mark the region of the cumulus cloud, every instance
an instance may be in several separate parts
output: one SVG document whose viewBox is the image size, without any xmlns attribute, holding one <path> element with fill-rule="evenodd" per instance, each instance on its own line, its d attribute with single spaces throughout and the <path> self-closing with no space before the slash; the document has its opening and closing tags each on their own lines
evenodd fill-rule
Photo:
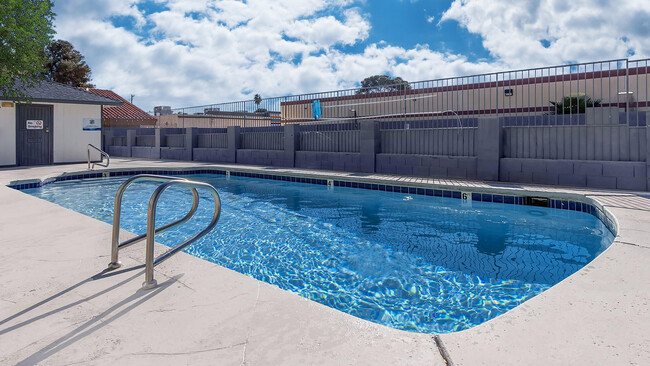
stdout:
<svg viewBox="0 0 650 366">
<path fill-rule="evenodd" d="M 367 43 L 372 30 L 371 20 L 363 11 L 363 0 L 137 0 L 57 0 L 55 4 L 57 37 L 71 41 L 85 56 L 93 71 L 93 81 L 98 87 L 112 89 L 123 95 L 136 94 L 135 103 L 148 110 L 155 105 L 190 106 L 250 98 L 257 92 L 265 97 L 354 87 L 368 75 L 388 73 L 411 81 L 495 71 L 506 68 L 575 61 L 622 57 L 633 51 L 637 55 L 650 55 L 648 13 L 638 2 L 625 0 L 614 5 L 598 0 L 601 10 L 588 0 L 561 1 L 549 0 L 495 1 L 457 0 L 442 15 L 440 22 L 454 21 L 483 38 L 484 46 L 493 56 L 492 61 L 470 61 L 466 56 L 432 50 L 425 42 L 409 49 L 381 42 Z M 116 16 L 133 23 L 128 29 L 116 25 Z M 143 3 L 156 5 L 156 11 L 146 12 Z M 636 17 L 638 22 L 631 22 L 629 17 Z"/>
<path fill-rule="evenodd" d="M 517 67 L 546 65 L 568 62 L 579 62 L 618 58 L 629 56 L 644 57 L 650 56 L 650 11 L 647 2 L 627 0 L 616 1 L 594 0 L 532 0 L 508 1 L 454 0 L 449 9 L 442 15 L 441 22 L 453 20 L 482 37 L 484 46 L 494 57 Z"/>
</svg>

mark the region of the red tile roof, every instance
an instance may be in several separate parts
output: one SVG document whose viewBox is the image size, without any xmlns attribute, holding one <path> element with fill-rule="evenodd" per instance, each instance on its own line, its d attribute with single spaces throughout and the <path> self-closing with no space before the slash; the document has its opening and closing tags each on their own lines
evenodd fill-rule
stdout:
<svg viewBox="0 0 650 366">
<path fill-rule="evenodd" d="M 115 119 L 130 119 L 153 120 L 156 118 L 140 109 L 117 94 L 110 90 L 96 89 L 88 89 L 89 92 L 95 94 L 123 102 L 123 104 L 119 106 L 104 106 L 103 114 L 102 118 Z"/>
</svg>

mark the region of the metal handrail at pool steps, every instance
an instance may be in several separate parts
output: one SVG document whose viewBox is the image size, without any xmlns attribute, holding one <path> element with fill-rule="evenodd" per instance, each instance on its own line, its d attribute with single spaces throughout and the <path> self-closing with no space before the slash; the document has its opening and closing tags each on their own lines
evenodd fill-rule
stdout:
<svg viewBox="0 0 650 366">
<path fill-rule="evenodd" d="M 111 248 L 111 261 L 108 266 L 109 270 L 121 267 L 121 263 L 118 258 L 119 250 L 125 248 L 146 239 L 145 270 L 145 281 L 142 286 L 144 290 L 155 288 L 157 284 L 153 274 L 153 268 L 193 243 L 211 231 L 218 223 L 221 212 L 221 201 L 218 192 L 212 185 L 183 178 L 158 175 L 142 174 L 133 177 L 124 182 L 117 191 L 114 202 L 114 207 Z M 120 243 L 119 239 L 122 199 L 125 191 L 131 184 L 145 181 L 161 183 L 152 194 L 148 203 L 146 233 L 137 236 Z M 197 189 L 207 189 L 214 199 L 214 209 L 212 220 L 205 228 L 188 239 L 170 249 L 154 259 L 154 243 L 155 235 L 176 227 L 190 220 L 195 214 L 199 204 L 199 195 Z M 155 227 L 156 212 L 158 200 L 165 190 L 173 186 L 181 186 L 189 188 L 192 194 L 193 202 L 189 211 L 183 218 L 158 228 Z"/>
<path fill-rule="evenodd" d="M 88 144 L 87 147 L 87 158 L 88 170 L 93 170 L 96 164 L 97 165 L 103 167 L 108 167 L 110 163 L 110 155 L 104 151 L 97 147 L 92 144 Z M 100 153 L 101 157 L 99 162 L 91 162 L 91 158 L 90 156 L 91 152 L 91 148 L 96 151 Z M 106 158 L 106 162 L 104 164 L 104 157 Z"/>
</svg>

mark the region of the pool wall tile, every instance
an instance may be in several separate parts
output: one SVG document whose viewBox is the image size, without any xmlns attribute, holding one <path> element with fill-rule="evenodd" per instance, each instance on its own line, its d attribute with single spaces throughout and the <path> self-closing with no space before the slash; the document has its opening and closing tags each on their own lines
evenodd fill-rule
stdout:
<svg viewBox="0 0 650 366">
<path fill-rule="evenodd" d="M 86 179 L 103 178 L 105 173 L 107 177 L 130 176 L 144 174 L 166 175 L 175 176 L 202 174 L 211 174 L 226 175 L 226 171 L 222 170 L 202 169 L 198 170 L 171 170 L 167 171 L 153 170 L 135 170 L 102 172 L 78 174 L 49 178 L 39 182 L 8 185 L 11 189 L 22 190 L 36 188 L 56 182 Z M 338 187 L 343 187 L 411 194 L 461 199 L 462 195 L 461 191 L 455 191 L 403 186 L 395 186 L 372 183 L 344 181 L 333 180 L 333 186 Z M 595 216 L 614 233 L 615 223 L 605 212 L 593 205 L 575 201 L 552 199 L 548 199 L 547 204 L 549 208 L 582 212 Z M 231 171 L 230 175 L 234 176 L 320 185 L 328 185 L 328 180 L 324 179 L 263 174 L 247 172 L 239 172 Z M 527 205 L 526 197 L 473 192 L 471 198 L 475 201 L 522 205 Z"/>
</svg>

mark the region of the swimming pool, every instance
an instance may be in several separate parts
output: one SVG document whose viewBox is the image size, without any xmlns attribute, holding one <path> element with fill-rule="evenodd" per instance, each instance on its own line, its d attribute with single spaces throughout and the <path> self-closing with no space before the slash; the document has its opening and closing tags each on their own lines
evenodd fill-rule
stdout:
<svg viewBox="0 0 650 366">
<path fill-rule="evenodd" d="M 305 184 L 218 175 L 196 175 L 189 178 L 212 183 L 219 191 L 223 204 L 221 220 L 212 233 L 185 250 L 191 254 L 245 274 L 358 317 L 399 329 L 429 333 L 444 333 L 470 328 L 507 311 L 547 289 L 584 266 L 611 244 L 614 237 L 600 220 L 586 213 L 526 206 L 464 201 L 458 199 Z M 106 222 L 111 222 L 113 196 L 126 177 L 59 182 L 23 191 Z M 123 200 L 122 227 L 136 233 L 144 232 L 148 199 L 156 185 L 141 182 L 128 189 Z M 156 237 L 160 243 L 173 245 L 205 226 L 212 214 L 209 195 L 202 193 L 202 203 L 194 218 L 183 226 Z M 160 200 L 158 214 L 159 225 L 182 217 L 190 207 L 189 192 L 171 187 Z"/>
</svg>

